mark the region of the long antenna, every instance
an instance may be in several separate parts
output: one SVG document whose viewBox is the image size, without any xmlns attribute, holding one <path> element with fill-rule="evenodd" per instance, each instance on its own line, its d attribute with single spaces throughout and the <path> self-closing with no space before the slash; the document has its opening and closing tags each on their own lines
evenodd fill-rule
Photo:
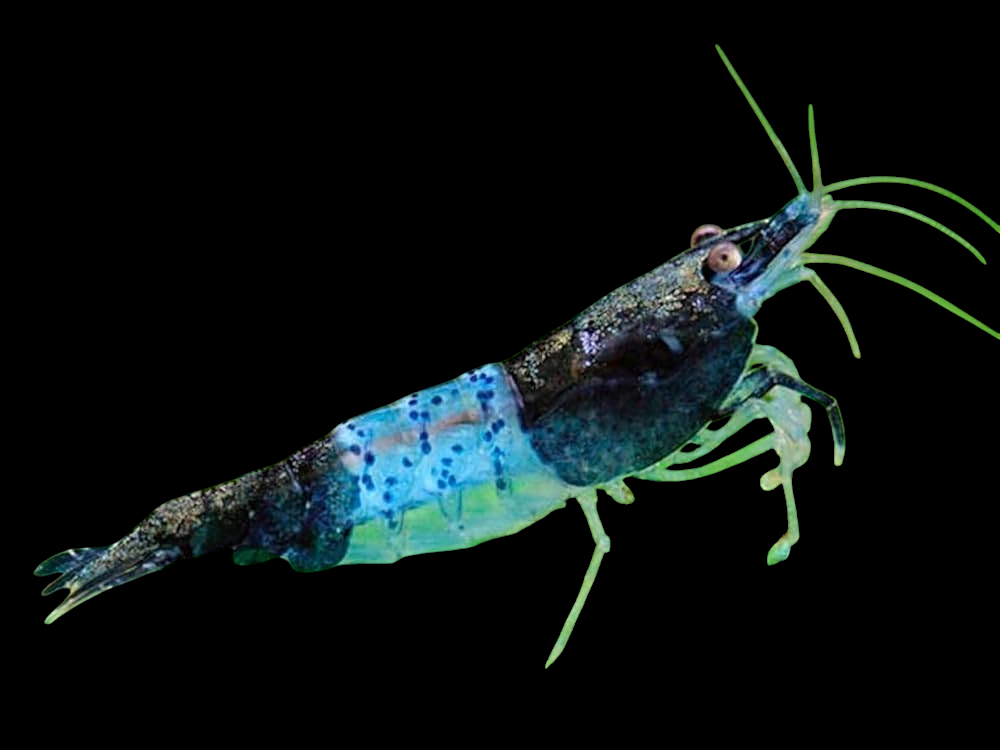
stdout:
<svg viewBox="0 0 1000 750">
<path fill-rule="evenodd" d="M 718 53 L 763 126 L 773 144 L 779 153 L 794 181 L 799 194 L 808 192 L 795 166 L 782 143 L 770 125 L 732 65 L 719 45 L 715 45 Z"/>
</svg>

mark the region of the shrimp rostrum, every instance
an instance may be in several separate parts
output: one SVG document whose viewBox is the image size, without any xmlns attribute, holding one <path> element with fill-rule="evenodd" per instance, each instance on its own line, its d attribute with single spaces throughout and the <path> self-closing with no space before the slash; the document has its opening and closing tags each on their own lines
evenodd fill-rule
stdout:
<svg viewBox="0 0 1000 750">
<path fill-rule="evenodd" d="M 812 110 L 808 113 L 814 187 L 807 190 L 784 148 L 720 49 L 723 60 L 764 126 L 794 179 L 799 193 L 771 217 L 728 229 L 706 224 L 694 231 L 689 249 L 611 293 L 555 331 L 504 362 L 487 365 L 343 423 L 322 439 L 275 465 L 164 503 L 121 540 L 107 547 L 71 549 L 38 565 L 37 575 L 61 574 L 43 593 L 66 588 L 70 594 L 46 619 L 49 623 L 96 595 L 180 560 L 229 547 L 239 565 L 282 557 L 297 571 L 315 571 L 350 563 L 388 563 L 410 555 L 464 548 L 519 531 L 576 497 L 596 544 L 581 589 L 545 666 L 552 663 L 564 648 L 610 544 L 597 512 L 597 489 L 623 504 L 634 500 L 625 478 L 673 482 L 703 477 L 773 450 L 779 464 L 761 478 L 763 489 L 782 488 L 787 509 L 788 528 L 767 554 L 768 565 L 784 560 L 800 537 L 791 477 L 808 458 L 811 412 L 803 398 L 824 406 L 833 436 L 835 465 L 845 456 L 845 427 L 836 398 L 802 381 L 792 361 L 775 348 L 756 344 L 755 314 L 768 297 L 804 280 L 817 289 L 840 319 L 856 357 L 859 351 L 845 311 L 811 266 L 825 262 L 846 265 L 906 286 L 1000 339 L 1000 334 L 934 294 L 901 277 L 848 258 L 807 253 L 841 209 L 870 208 L 905 213 L 947 234 L 982 260 L 977 250 L 955 233 L 923 215 L 889 204 L 834 199 L 832 193 L 858 184 L 896 182 L 936 191 L 966 206 L 1000 232 L 1000 226 L 958 196 L 933 185 L 900 177 L 865 177 L 824 186 L 821 179 Z M 766 419 L 774 429 L 764 437 L 709 463 L 688 467 L 756 419 Z"/>
</svg>

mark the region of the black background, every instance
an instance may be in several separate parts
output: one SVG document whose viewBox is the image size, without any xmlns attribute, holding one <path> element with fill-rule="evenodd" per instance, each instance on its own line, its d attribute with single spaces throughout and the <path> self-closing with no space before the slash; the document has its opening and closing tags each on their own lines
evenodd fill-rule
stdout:
<svg viewBox="0 0 1000 750">
<path fill-rule="evenodd" d="M 461 40 L 412 39 L 404 49 L 379 26 L 349 53 L 339 44 L 354 31 L 299 43 L 293 30 L 244 38 L 227 30 L 186 35 L 150 52 L 152 40 L 86 45 L 45 73 L 49 84 L 26 111 L 28 152 L 38 165 L 26 186 L 36 227 L 24 250 L 26 302 L 18 314 L 20 393 L 30 408 L 13 456 L 24 490 L 23 544 L 6 565 L 20 592 L 12 615 L 28 629 L 41 675 L 68 659 L 80 670 L 117 670 L 140 660 L 181 679 L 222 676 L 278 684 L 304 676 L 383 674 L 395 679 L 542 676 L 541 668 L 575 596 L 593 548 L 583 515 L 573 503 L 519 534 L 465 551 L 408 558 L 390 566 L 347 566 L 316 574 L 296 574 L 282 560 L 241 569 L 224 553 L 186 562 L 90 601 L 50 627 L 41 623 L 60 597 L 38 598 L 33 566 L 67 547 L 111 544 L 161 503 L 279 460 L 353 416 L 518 351 L 608 292 L 683 250 L 694 227 L 708 222 L 727 227 L 771 215 L 795 194 L 783 165 L 711 45 L 720 42 L 802 171 L 808 172 L 806 104 L 814 103 L 825 181 L 877 174 L 910 176 L 949 187 L 996 217 L 996 144 L 984 111 L 987 53 L 957 46 L 942 56 L 913 41 L 815 43 L 803 54 L 727 36 L 638 38 L 627 31 L 520 33 L 496 42 L 472 30 Z M 968 623 L 980 618 L 985 548 L 976 527 L 995 496 L 992 464 L 996 340 L 901 287 L 847 269 L 818 267 L 854 322 L 863 357 L 855 361 L 833 312 L 805 284 L 779 294 L 758 314 L 759 340 L 791 355 L 804 380 L 840 399 L 848 436 L 846 462 L 835 469 L 826 417 L 813 407 L 813 458 L 794 475 L 803 537 L 786 562 L 769 569 L 764 555 L 785 527 L 783 498 L 757 486 L 774 454 L 707 479 L 670 486 L 632 481 L 636 504 L 598 503 L 612 548 L 556 673 L 613 680 L 645 675 L 693 676 L 705 666 L 746 665 L 745 679 L 765 686 L 805 648 L 826 649 L 828 667 L 864 642 L 873 669 L 916 669 L 899 633 L 936 643 L 942 611 Z M 938 195 L 902 185 L 845 190 L 842 196 L 899 203 L 938 219 L 981 248 L 989 267 L 927 225 L 882 211 L 840 214 L 814 250 L 856 257 L 922 283 L 996 328 L 997 235 L 979 219 Z M 950 660 L 958 652 L 939 650 L 923 659 Z"/>
</svg>

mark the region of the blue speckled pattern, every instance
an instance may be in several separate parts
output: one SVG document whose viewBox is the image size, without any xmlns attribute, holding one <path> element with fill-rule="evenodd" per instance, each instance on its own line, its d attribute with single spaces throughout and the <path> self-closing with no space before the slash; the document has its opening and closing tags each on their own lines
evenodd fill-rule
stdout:
<svg viewBox="0 0 1000 750">
<path fill-rule="evenodd" d="M 354 561 L 375 562 L 356 548 L 364 542 L 357 537 L 363 526 L 375 524 L 399 535 L 407 513 L 429 505 L 450 530 L 436 529 L 431 535 L 455 536 L 453 541 L 402 539 L 391 558 L 428 550 L 423 547 L 441 542 L 454 549 L 522 529 L 524 516 L 535 520 L 542 514 L 538 502 L 539 480 L 545 487 L 548 508 L 544 512 L 560 507 L 572 493 L 538 459 L 519 423 L 517 399 L 501 364 L 477 368 L 451 381 L 411 395 L 339 425 L 331 435 L 342 464 L 357 478 L 361 502 L 354 515 L 355 537 L 351 545 Z M 501 514 L 491 510 L 493 516 L 474 530 L 468 526 L 470 507 L 462 502 L 475 494 L 482 512 L 485 491 L 489 501 L 506 507 Z"/>
<path fill-rule="evenodd" d="M 354 520 L 358 525 L 378 516 L 391 519 L 402 510 L 422 505 L 469 485 L 491 480 L 497 489 L 510 494 L 513 480 L 510 464 L 524 459 L 524 451 L 530 448 L 516 421 L 517 405 L 502 369 L 496 365 L 488 365 L 469 372 L 452 381 L 415 393 L 392 404 L 355 418 L 339 426 L 333 431 L 334 443 L 346 468 L 358 478 L 361 489 L 361 506 Z"/>
</svg>

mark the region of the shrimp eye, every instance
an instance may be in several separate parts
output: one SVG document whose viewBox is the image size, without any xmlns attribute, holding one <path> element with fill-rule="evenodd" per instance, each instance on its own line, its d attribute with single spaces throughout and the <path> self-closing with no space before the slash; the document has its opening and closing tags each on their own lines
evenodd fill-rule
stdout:
<svg viewBox="0 0 1000 750">
<path fill-rule="evenodd" d="M 719 273 L 723 273 L 731 271 L 739 267 L 742 261 L 742 255 L 740 249 L 736 244 L 729 242 L 721 242 L 710 250 L 706 260 L 708 267 L 714 272 Z"/>
<path fill-rule="evenodd" d="M 693 233 L 691 237 L 690 246 L 694 247 L 702 241 L 708 238 L 722 234 L 723 230 L 719 226 L 711 224 L 706 224 L 698 227 Z"/>
</svg>

